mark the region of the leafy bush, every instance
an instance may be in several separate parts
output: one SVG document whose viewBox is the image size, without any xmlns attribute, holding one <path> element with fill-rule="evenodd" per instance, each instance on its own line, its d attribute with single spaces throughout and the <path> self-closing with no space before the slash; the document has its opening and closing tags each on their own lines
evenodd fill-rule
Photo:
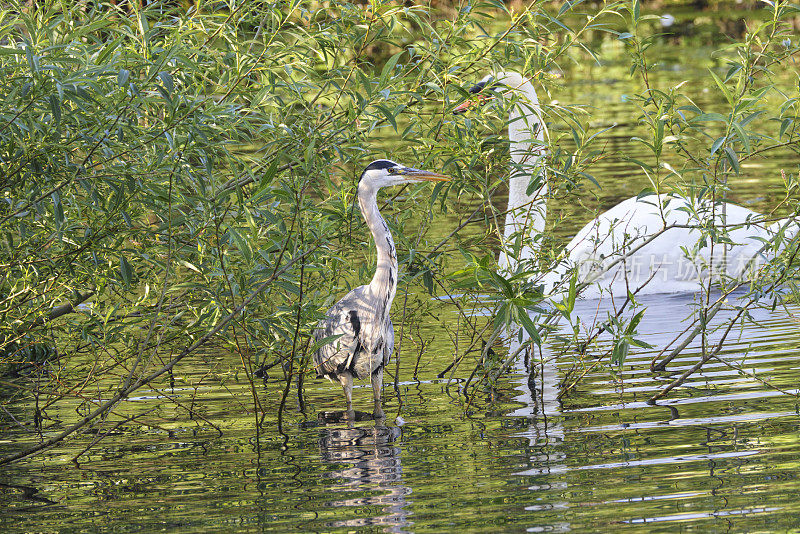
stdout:
<svg viewBox="0 0 800 534">
<path fill-rule="evenodd" d="M 405 274 L 397 299 L 409 319 L 427 316 L 433 305 L 413 288 L 451 296 L 457 285 L 444 274 L 469 266 L 457 280 L 464 297 L 451 298 L 471 336 L 467 348 L 457 346 L 455 363 L 468 354 L 479 353 L 471 375 L 495 376 L 509 365 L 489 361 L 493 343 L 509 325 L 522 322 L 536 344 L 550 335 L 540 292 L 525 279 L 507 280 L 497 274 L 493 252 L 502 214 L 492 202 L 502 193 L 507 173 L 502 143 L 485 142 L 504 138 L 505 111 L 455 120 L 451 109 L 466 97 L 465 87 L 496 67 L 514 67 L 547 86 L 562 62 L 595 60 L 603 45 L 630 52 L 631 70 L 642 77 L 643 91 L 629 101 L 639 108 L 653 160 L 636 162 L 658 188 L 702 187 L 721 196 L 746 160 L 767 156 L 776 146 L 797 149 L 798 102 L 796 78 L 775 75 L 799 50 L 787 32 L 797 8 L 783 1 L 771 5 L 770 15 L 741 41 L 720 52 L 731 66 L 723 76 L 711 76 L 731 106 L 727 114 L 706 113 L 675 88 L 656 88 L 649 80 L 654 19 L 640 14 L 639 2 L 610 3 L 597 10 L 574 2 L 557 7 L 538 2 L 514 11 L 500 2 L 468 3 L 442 11 L 379 1 L 368 4 L 298 2 L 209 3 L 189 8 L 47 1 L 33 6 L 16 5 L 0 13 L 0 187 L 0 351 L 7 371 L 38 373 L 43 380 L 24 382 L 3 403 L 43 395 L 48 407 L 81 405 L 85 416 L 67 426 L 49 421 L 46 407 L 36 419 L 61 430 L 32 449 L 7 457 L 5 461 L 32 453 L 109 414 L 146 423 L 145 413 L 119 404 L 140 386 L 157 383 L 210 341 L 239 355 L 208 380 L 243 370 L 252 387 L 254 406 L 261 410 L 253 372 L 281 364 L 286 387 L 309 371 L 310 333 L 323 310 L 349 287 L 370 276 L 370 246 L 352 198 L 361 168 L 378 156 L 450 173 L 457 179 L 444 189 L 411 188 L 387 203 Z M 555 189 L 563 198 L 591 185 L 592 165 L 604 156 L 588 116 L 579 107 L 553 106 L 546 110 L 554 132 L 547 166 Z M 446 237 L 429 237 L 429 219 L 438 211 L 460 216 Z M 797 170 L 788 170 L 783 214 L 797 213 Z M 487 324 L 469 311 L 486 306 L 486 294 L 494 298 L 496 321 Z M 755 283 L 752 294 L 775 290 L 772 277 Z M 558 251 L 543 247 L 542 270 Z M 633 330 L 620 325 L 621 340 L 633 339 Z M 455 340 L 462 335 L 443 321 Z M 570 320 L 569 305 L 558 312 Z M 495 18 L 508 21 L 498 31 Z M 774 262 L 763 272 L 779 272 Z"/>
</svg>

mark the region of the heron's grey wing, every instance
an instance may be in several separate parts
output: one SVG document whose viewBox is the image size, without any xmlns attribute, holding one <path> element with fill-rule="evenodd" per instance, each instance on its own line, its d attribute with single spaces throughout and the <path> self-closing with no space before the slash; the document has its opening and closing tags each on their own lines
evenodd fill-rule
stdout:
<svg viewBox="0 0 800 534">
<path fill-rule="evenodd" d="M 338 338 L 320 347 L 314 354 L 314 361 L 318 376 L 325 376 L 334 377 L 343 370 L 349 368 L 355 353 L 359 350 L 360 340 L 361 321 L 358 313 L 359 287 L 352 291 L 328 310 L 326 316 L 318 325 L 314 333 L 315 340 L 318 341 L 331 336 L 339 336 Z"/>
</svg>

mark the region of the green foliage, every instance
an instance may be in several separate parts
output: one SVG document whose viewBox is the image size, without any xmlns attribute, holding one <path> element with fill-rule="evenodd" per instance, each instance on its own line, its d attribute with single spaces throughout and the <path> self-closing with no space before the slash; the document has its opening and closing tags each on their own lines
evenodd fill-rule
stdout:
<svg viewBox="0 0 800 534">
<path fill-rule="evenodd" d="M 48 1 L 0 10 L 0 290 L 0 355 L 9 364 L 29 338 L 54 340 L 59 357 L 44 359 L 51 381 L 35 385 L 51 395 L 52 403 L 86 402 L 82 392 L 89 387 L 100 398 L 175 370 L 186 346 L 197 348 L 208 339 L 240 356 L 228 363 L 251 378 L 260 365 L 282 362 L 286 380 L 308 373 L 312 329 L 328 305 L 372 274 L 370 243 L 354 203 L 354 187 L 363 166 L 378 156 L 449 173 L 456 179 L 447 186 L 408 188 L 387 199 L 384 210 L 397 240 L 405 287 L 411 287 L 409 318 L 431 315 L 428 294 L 446 295 L 473 331 L 472 345 L 457 357 L 478 350 L 483 325 L 466 311 L 489 307 L 495 333 L 519 324 L 535 345 L 549 336 L 554 314 L 578 326 L 571 313 L 580 292 L 574 278 L 564 301 L 548 312 L 537 279 L 559 255 L 557 244 L 547 234 L 536 239 L 542 256 L 511 275 L 497 271 L 495 252 L 504 214 L 494 206 L 507 180 L 506 107 L 498 105 L 481 114 L 454 119 L 452 109 L 466 98 L 466 87 L 494 68 L 516 68 L 549 90 L 562 63 L 599 60 L 604 45 L 629 51 L 632 73 L 642 76 L 643 90 L 627 100 L 640 114 L 640 142 L 653 157 L 633 161 L 652 181 L 648 191 L 687 191 L 693 195 L 722 195 L 750 161 L 777 147 L 796 147 L 800 108 L 796 76 L 777 72 L 799 49 L 787 22 L 798 10 L 787 2 L 770 3 L 769 15 L 739 41 L 718 52 L 723 69 L 709 72 L 709 80 L 729 103 L 726 112 L 708 112 L 675 87 L 659 87 L 650 80 L 654 16 L 643 14 L 640 2 L 552 5 L 537 1 L 515 11 L 500 2 L 467 2 L 451 13 L 391 2 L 270 2 L 206 3 L 193 8 Z M 592 166 L 607 156 L 602 143 L 608 128 L 595 128 L 582 108 L 555 104 L 545 109 L 553 134 L 548 141 L 547 173 L 553 195 L 563 199 L 597 185 Z M 620 366 L 634 338 L 639 315 L 630 322 L 610 318 L 607 329 L 617 335 L 611 361 Z M 797 169 L 788 171 L 783 213 L 797 212 Z M 457 215 L 445 239 L 429 237 L 431 218 Z M 771 292 L 779 271 L 771 262 L 753 291 Z M 527 237 L 519 235 L 513 244 L 518 253 Z M 709 238 L 724 242 L 726 236 L 709 230 Z"/>
<path fill-rule="evenodd" d="M 792 27 L 799 7 L 787 2 L 771 3 L 750 22 L 741 39 L 718 50 L 713 59 L 718 66 L 708 71 L 708 89 L 719 92 L 728 109 L 710 111 L 693 97 L 684 83 L 661 87 L 652 75 L 658 72 L 659 59 L 651 48 L 664 40 L 657 30 L 660 16 L 645 14 L 639 1 L 610 6 L 604 27 L 628 53 L 631 74 L 641 80 L 641 92 L 622 96 L 639 120 L 630 139 L 644 147 L 645 157 L 618 155 L 637 167 L 647 178 L 650 185 L 639 193 L 642 197 L 656 193 L 676 193 L 690 198 L 724 200 L 753 163 L 777 151 L 800 152 L 797 140 L 798 80 L 796 70 L 783 67 L 795 63 L 800 52 Z M 588 325 L 572 314 L 576 296 L 581 290 L 573 276 L 565 287 L 554 289 L 555 298 L 547 312 L 547 299 L 529 291 L 554 262 L 553 252 L 547 245 L 547 236 L 536 236 L 533 243 L 527 235 L 516 234 L 506 246 L 510 256 L 519 259 L 523 245 L 536 252 L 537 258 L 521 262 L 515 273 L 498 273 L 487 257 L 469 259 L 469 268 L 456 273 L 461 288 L 472 285 L 495 318 L 495 327 L 527 332 L 527 344 L 540 345 L 552 332 L 552 324 L 560 319 L 571 324 L 572 338 L 559 336 L 562 343 L 575 348 L 577 369 L 586 364 L 583 358 L 589 347 L 600 352 L 600 358 L 615 367 L 622 366 L 631 346 L 650 348 L 636 337 L 636 328 L 646 310 L 638 310 L 634 294 L 619 300 L 609 318 Z M 778 235 L 757 253 L 759 264 L 746 282 L 722 277 L 722 296 L 714 295 L 711 282 L 703 285 L 705 295 L 689 313 L 699 325 L 689 337 L 701 336 L 704 343 L 709 332 L 731 327 L 730 323 L 716 324 L 709 322 L 734 290 L 748 302 L 746 309 L 774 306 L 794 291 L 797 277 L 797 239 L 788 240 Z M 550 136 L 547 172 L 553 197 L 565 196 L 567 203 L 594 181 L 591 167 L 611 155 L 597 148 L 607 130 L 591 131 L 580 109 L 549 107 Z M 698 242 L 685 251 L 690 257 L 699 246 L 732 244 L 731 232 L 738 227 L 721 223 L 720 214 L 695 210 L 689 218 L 703 234 Z M 800 170 L 796 165 L 786 169 L 781 201 L 770 206 L 770 213 L 747 224 L 768 225 L 787 215 L 797 220 L 800 202 L 792 183 Z M 529 69 L 558 48 L 524 54 L 531 78 L 540 73 Z M 488 128 L 503 137 L 502 122 L 513 102 L 496 110 L 501 123 L 489 116 Z M 517 295 L 527 292 L 533 297 L 520 308 Z M 493 214 L 485 222 L 499 225 L 498 216 Z M 750 314 L 735 314 L 736 320 L 747 321 Z M 598 341 L 601 334 L 611 338 L 609 343 Z M 625 28 L 608 23 L 623 20 Z M 719 349 L 703 346 L 709 355 Z M 784 228 L 798 224 L 787 219 Z M 520 320 L 526 308 L 531 316 Z M 539 333 L 530 334 L 532 323 Z M 513 42 L 506 49 L 515 50 Z"/>
</svg>

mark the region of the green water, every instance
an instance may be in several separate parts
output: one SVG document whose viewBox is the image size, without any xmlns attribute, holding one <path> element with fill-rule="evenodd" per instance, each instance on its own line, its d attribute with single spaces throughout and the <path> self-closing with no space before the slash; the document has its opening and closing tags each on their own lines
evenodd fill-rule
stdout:
<svg viewBox="0 0 800 534">
<path fill-rule="evenodd" d="M 4 531 L 291 531 L 370 530 L 432 532 L 460 530 L 471 532 L 524 531 L 606 531 L 612 528 L 673 531 L 691 527 L 707 531 L 790 530 L 800 528 L 800 484 L 798 480 L 800 423 L 797 402 L 713 362 L 673 400 L 654 407 L 641 402 L 656 389 L 647 369 L 649 354 L 636 354 L 614 382 L 603 370 L 592 374 L 579 392 L 559 404 L 554 388 L 563 362 L 545 365 L 545 381 L 537 370 L 531 383 L 521 372 L 511 376 L 491 398 L 481 398 L 470 408 L 459 395 L 459 385 L 440 381 L 402 382 L 397 393 L 387 388 L 387 423 L 361 422 L 354 427 L 319 422 L 316 414 L 341 408 L 340 391 L 323 381 L 309 386 L 305 421 L 292 416 L 281 434 L 274 419 L 265 420 L 258 430 L 246 408 L 249 393 L 245 383 L 205 389 L 198 396 L 207 416 L 224 430 L 222 438 L 206 426 L 163 418 L 170 430 L 146 431 L 133 428 L 110 436 L 74 465 L 68 460 L 93 438 L 89 435 L 34 460 L 3 470 Z M 728 357 L 738 361 L 747 347 L 746 367 L 770 377 L 777 386 L 795 389 L 800 371 L 797 354 L 800 337 L 796 323 L 778 314 L 762 316 L 762 328 L 747 330 L 729 346 Z M 652 297 L 643 304 L 661 307 L 666 317 L 679 317 L 688 297 Z M 655 341 L 674 325 L 662 317 L 646 326 L 649 341 Z M 370 407 L 368 386 L 355 389 L 356 408 Z M 131 402 L 154 405 L 157 392 L 143 391 Z M 683 370 L 697 355 L 689 349 L 674 365 Z M 269 394 L 268 412 L 275 412 L 278 396 Z M 192 393 L 177 387 L 167 394 L 189 397 Z M 194 371 L 199 374 L 208 369 L 198 360 Z M 268 382 L 265 388 L 273 393 L 281 384 Z"/>
<path fill-rule="evenodd" d="M 569 354 L 552 359 L 559 347 L 547 346 L 541 356 L 517 364 L 496 390 L 481 392 L 469 404 L 459 382 L 434 378 L 453 359 L 453 343 L 433 321 L 420 332 L 431 341 L 421 361 L 418 381 L 411 380 L 415 348 L 406 342 L 396 391 L 386 376 L 385 424 L 362 420 L 353 427 L 325 421 L 322 413 L 342 409 L 341 390 L 325 381 L 307 382 L 303 413 L 296 395 L 290 396 L 285 420 L 276 419 L 283 383 L 276 377 L 258 383 L 267 417 L 261 421 L 253 415 L 250 387 L 242 374 L 227 372 L 238 357 L 209 351 L 184 364 L 170 389 L 139 391 L 123 411 L 153 410 L 158 429 L 130 424 L 115 430 L 72 462 L 98 436 L 85 434 L 40 456 L 0 470 L 0 525 L 5 532 L 167 531 L 171 532 L 352 531 L 424 532 L 573 531 L 800 531 L 800 419 L 796 398 L 782 394 L 719 362 L 711 362 L 669 400 L 652 407 L 643 402 L 660 386 L 648 369 L 653 352 L 639 350 L 614 376 L 602 366 L 590 372 L 575 393 L 558 401 L 558 382 L 573 363 Z M 800 380 L 800 309 L 760 314 L 759 324 L 746 327 L 730 339 L 723 357 L 787 390 L 795 391 Z M 618 124 L 606 137 L 610 152 L 634 155 L 638 149 L 629 142 L 636 120 L 618 96 L 633 89 L 622 65 L 605 64 L 567 70 L 549 97 L 565 102 L 587 104 L 596 128 Z M 566 238 L 591 217 L 593 209 L 609 207 L 646 186 L 640 174 L 613 156 L 594 169 L 603 189 L 581 193 L 585 204 L 554 205 L 553 213 L 569 218 L 556 231 Z M 763 212 L 776 203 L 781 169 L 797 173 L 797 158 L 787 151 L 751 167 L 733 187 L 732 199 Z M 692 296 L 655 296 L 641 300 L 649 311 L 640 329 L 643 338 L 658 345 L 682 329 Z M 699 79 L 711 65 L 707 49 L 665 47 L 654 84 Z M 32 420 L 33 405 L 12 405 L 2 416 L 1 454 L 29 444 L 30 435 L 22 423 Z M 673 370 L 684 370 L 697 360 L 699 348 L 690 346 L 673 364 Z M 368 384 L 354 390 L 356 410 L 371 408 Z M 85 413 L 81 407 L 48 414 L 65 425 Z M 190 418 L 163 400 L 166 395 L 192 407 L 201 417 Z M 437 231 L 444 236 L 457 220 L 456 214 L 437 218 Z M 433 303 L 436 314 L 455 317 L 446 303 Z M 699 101 L 709 98 L 700 85 L 692 90 Z M 593 303 L 583 302 L 584 312 L 591 315 Z"/>
</svg>

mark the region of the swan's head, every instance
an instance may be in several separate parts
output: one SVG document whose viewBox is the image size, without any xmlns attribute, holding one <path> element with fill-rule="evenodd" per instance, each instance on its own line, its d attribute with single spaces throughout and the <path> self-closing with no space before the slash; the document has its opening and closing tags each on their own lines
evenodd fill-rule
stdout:
<svg viewBox="0 0 800 534">
<path fill-rule="evenodd" d="M 462 113 L 473 106 L 485 104 L 496 97 L 500 97 L 517 95 L 534 105 L 539 105 L 538 97 L 529 79 L 517 72 L 511 71 L 501 71 L 485 76 L 468 90 L 471 95 L 475 95 L 454 108 L 454 113 Z"/>
<path fill-rule="evenodd" d="M 450 177 L 435 172 L 408 167 L 390 160 L 380 159 L 370 163 L 365 169 L 362 174 L 359 181 L 359 188 L 369 188 L 377 190 L 383 187 L 391 186 L 424 181 L 449 181 Z"/>
</svg>

